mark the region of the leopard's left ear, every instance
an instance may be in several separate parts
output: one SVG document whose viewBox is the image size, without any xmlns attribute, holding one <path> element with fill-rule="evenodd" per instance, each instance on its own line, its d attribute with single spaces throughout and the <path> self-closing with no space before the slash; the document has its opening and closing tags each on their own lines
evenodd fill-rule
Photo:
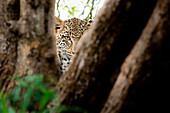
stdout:
<svg viewBox="0 0 170 113">
<path fill-rule="evenodd" d="M 64 23 L 60 18 L 56 17 L 56 29 L 60 29 L 62 27 Z"/>
<path fill-rule="evenodd" d="M 56 18 L 55 21 L 56 19 L 55 24 L 55 29 L 57 33 L 57 30 L 61 31 L 59 30 L 62 29 L 64 25 L 64 23 L 60 18 L 56 17 L 54 18 Z"/>
<path fill-rule="evenodd" d="M 90 20 L 88 20 L 87 24 L 88 28 L 91 28 L 93 22 L 90 18 Z"/>
</svg>

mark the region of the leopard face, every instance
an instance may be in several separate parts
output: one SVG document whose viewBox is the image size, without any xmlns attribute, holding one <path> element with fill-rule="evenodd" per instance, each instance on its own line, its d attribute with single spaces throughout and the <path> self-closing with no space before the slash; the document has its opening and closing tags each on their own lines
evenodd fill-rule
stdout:
<svg viewBox="0 0 170 113">
<path fill-rule="evenodd" d="M 56 17 L 56 40 L 57 54 L 59 59 L 60 67 L 60 68 L 62 72 L 65 71 L 68 66 L 71 62 L 71 59 L 75 52 L 77 44 L 79 41 L 84 32 L 91 26 L 92 21 L 85 21 L 75 18 L 70 19 L 63 21 Z"/>
</svg>

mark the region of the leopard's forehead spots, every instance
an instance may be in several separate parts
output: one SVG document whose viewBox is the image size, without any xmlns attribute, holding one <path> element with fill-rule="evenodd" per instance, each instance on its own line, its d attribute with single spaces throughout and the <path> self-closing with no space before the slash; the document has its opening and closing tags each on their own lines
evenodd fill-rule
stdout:
<svg viewBox="0 0 170 113">
<path fill-rule="evenodd" d="M 73 19 L 69 19 L 64 21 L 64 26 L 65 24 L 64 30 L 69 32 L 70 36 L 73 38 L 80 38 L 82 35 L 84 31 L 88 29 L 88 25 L 87 22 L 76 18 L 71 18 Z"/>
</svg>

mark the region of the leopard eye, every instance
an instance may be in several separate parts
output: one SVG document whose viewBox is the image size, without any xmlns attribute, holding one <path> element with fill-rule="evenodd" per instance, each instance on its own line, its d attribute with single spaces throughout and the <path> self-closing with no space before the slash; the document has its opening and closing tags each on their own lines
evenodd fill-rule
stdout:
<svg viewBox="0 0 170 113">
<path fill-rule="evenodd" d="M 56 26 L 56 29 L 60 29 L 61 27 L 60 26 Z"/>
<path fill-rule="evenodd" d="M 70 37 L 66 36 L 63 37 L 68 40 L 70 39 Z"/>
<path fill-rule="evenodd" d="M 70 37 L 67 37 L 68 40 L 70 40 Z"/>
</svg>

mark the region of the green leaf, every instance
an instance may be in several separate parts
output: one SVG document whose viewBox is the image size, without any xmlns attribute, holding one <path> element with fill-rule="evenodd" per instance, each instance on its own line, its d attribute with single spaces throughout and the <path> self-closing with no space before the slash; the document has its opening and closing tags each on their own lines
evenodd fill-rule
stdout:
<svg viewBox="0 0 170 113">
<path fill-rule="evenodd" d="M 7 95 L 3 95 L 1 98 L 0 105 L 0 109 L 1 107 L 0 111 L 2 111 L 2 113 L 8 113 L 7 104 L 6 102 L 7 100 L 6 101 Z"/>
<path fill-rule="evenodd" d="M 78 10 L 74 10 L 76 12 L 80 12 Z"/>
<path fill-rule="evenodd" d="M 69 14 L 73 16 L 74 16 L 74 13 L 72 11 L 68 10 Z"/>
<path fill-rule="evenodd" d="M 15 109 L 14 109 L 11 107 L 8 108 L 8 113 L 16 113 Z"/>
<path fill-rule="evenodd" d="M 74 6 L 70 9 L 72 9 L 73 12 L 77 6 Z"/>
<path fill-rule="evenodd" d="M 69 8 L 67 5 L 63 7 L 63 10 L 66 8 L 70 9 Z"/>
<path fill-rule="evenodd" d="M 27 109 L 30 103 L 31 97 L 34 91 L 34 89 L 33 91 L 30 87 L 24 96 L 23 105 L 22 103 L 21 113 L 25 113 L 25 112 Z"/>
<path fill-rule="evenodd" d="M 12 96 L 10 96 L 12 100 L 12 101 L 16 102 L 20 100 L 21 99 L 20 95 L 21 91 L 21 87 L 17 87 L 15 88 L 14 88 L 12 92 Z"/>
<path fill-rule="evenodd" d="M 85 3 L 83 1 L 79 1 L 83 4 Z"/>
<path fill-rule="evenodd" d="M 89 11 L 90 10 L 93 8 L 91 6 L 87 6 L 89 7 Z"/>
<path fill-rule="evenodd" d="M 41 103 L 40 101 L 41 108 L 44 108 L 47 103 L 54 97 L 53 94 L 54 96 L 54 92 L 51 90 L 44 90 L 44 93 L 42 97 L 41 98 Z"/>
</svg>

